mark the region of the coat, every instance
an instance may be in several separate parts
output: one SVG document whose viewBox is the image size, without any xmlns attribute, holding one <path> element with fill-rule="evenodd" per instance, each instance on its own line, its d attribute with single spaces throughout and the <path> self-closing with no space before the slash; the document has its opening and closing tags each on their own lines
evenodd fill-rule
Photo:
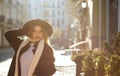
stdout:
<svg viewBox="0 0 120 76">
<path fill-rule="evenodd" d="M 38 64 L 37 64 L 35 69 L 33 75 L 38 76 L 51 76 L 55 73 L 56 69 L 54 63 L 55 59 L 54 57 L 52 48 L 46 43 L 44 43 L 44 46 L 43 51 L 41 57 L 38 62 Z M 7 40 L 11 45 L 13 48 L 15 52 L 15 54 L 11 63 L 10 70 L 9 68 L 8 76 L 14 76 L 15 71 L 16 57 L 18 50 L 20 46 L 23 41 L 24 40 L 19 39 L 18 37 L 22 35 L 24 35 L 24 34 L 20 28 L 19 30 L 15 30 L 9 31 L 5 33 L 5 36 Z M 27 44 L 22 48 L 18 57 L 19 60 L 18 61 L 19 66 L 18 64 L 19 70 L 18 69 L 19 76 L 21 75 L 20 71 L 21 73 L 20 68 L 20 57 L 26 50 L 29 46 L 29 43 Z M 36 49 L 38 48 L 37 45 L 38 43 L 35 44 Z M 34 54 L 36 50 L 34 50 L 33 52 Z"/>
</svg>

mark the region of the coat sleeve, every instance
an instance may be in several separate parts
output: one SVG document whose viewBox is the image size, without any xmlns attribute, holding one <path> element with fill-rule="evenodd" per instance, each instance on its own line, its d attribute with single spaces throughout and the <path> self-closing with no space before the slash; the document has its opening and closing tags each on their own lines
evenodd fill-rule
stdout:
<svg viewBox="0 0 120 76">
<path fill-rule="evenodd" d="M 42 56 L 41 57 L 40 61 L 36 69 L 35 74 L 37 76 L 41 76 L 39 75 L 46 76 L 51 76 L 56 72 L 55 63 L 54 65 L 55 60 L 53 50 L 51 49 L 52 48 L 47 45 L 45 45 Z"/>
<path fill-rule="evenodd" d="M 56 72 L 55 63 L 54 65 L 55 60 L 53 51 L 50 47 L 50 49 L 47 55 L 48 56 L 46 60 L 47 60 L 46 64 L 49 66 L 45 69 L 49 70 L 48 73 L 50 73 L 52 75 Z"/>
<path fill-rule="evenodd" d="M 5 37 L 6 39 L 10 44 L 14 50 L 14 51 L 18 50 L 18 49 L 20 45 L 23 40 L 21 40 L 17 37 L 20 36 L 24 35 L 24 31 L 21 29 L 17 29 L 19 30 L 14 30 L 8 31 L 5 33 Z"/>
</svg>

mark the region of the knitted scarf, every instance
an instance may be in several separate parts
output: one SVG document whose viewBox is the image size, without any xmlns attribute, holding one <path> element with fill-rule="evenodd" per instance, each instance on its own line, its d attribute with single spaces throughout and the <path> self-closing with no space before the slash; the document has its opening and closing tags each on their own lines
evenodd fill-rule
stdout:
<svg viewBox="0 0 120 76">
<path fill-rule="evenodd" d="M 44 40 L 41 40 L 39 43 L 33 58 L 30 68 L 28 74 L 28 76 L 33 76 L 34 71 L 41 56 L 43 51 L 44 45 Z M 16 57 L 15 70 L 14 76 L 19 76 L 18 73 L 18 68 L 19 70 L 18 65 L 18 60 L 19 54 L 21 50 L 26 44 L 30 42 L 30 39 L 27 39 L 23 41 L 20 46 L 17 53 Z"/>
</svg>

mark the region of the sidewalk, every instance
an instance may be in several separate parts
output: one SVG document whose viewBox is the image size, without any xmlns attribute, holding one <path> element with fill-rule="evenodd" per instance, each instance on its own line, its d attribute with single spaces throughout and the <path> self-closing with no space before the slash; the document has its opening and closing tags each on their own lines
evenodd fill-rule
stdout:
<svg viewBox="0 0 120 76">
<path fill-rule="evenodd" d="M 56 51 L 54 52 L 56 61 L 55 62 L 56 67 L 57 71 L 53 76 L 75 76 L 76 72 L 76 66 L 74 62 L 72 61 L 71 60 L 71 56 L 69 55 L 63 55 L 65 51 L 61 51 L 63 50 L 59 51 Z"/>
<path fill-rule="evenodd" d="M 56 61 L 55 62 L 56 67 L 57 71 L 56 72 L 53 76 L 75 76 L 76 68 L 76 67 L 75 63 L 71 61 L 71 56 L 69 55 L 61 55 L 65 52 L 63 51 L 56 51 L 54 52 Z M 7 76 L 8 71 L 12 58 L 14 53 L 13 52 L 12 48 L 0 48 L 0 68 L 4 68 L 2 69 L 0 69 L 0 76 Z"/>
<path fill-rule="evenodd" d="M 10 48 L 6 47 L 8 48 L 0 48 L 0 68 L 3 68 L 1 69 L 0 70 L 0 76 L 7 76 L 8 69 L 9 69 L 12 58 L 14 53 L 12 48 L 8 47 Z"/>
<path fill-rule="evenodd" d="M 14 53 L 13 49 L 9 47 L 5 48 L 0 48 L 0 62 L 1 62 L 13 57 Z"/>
</svg>

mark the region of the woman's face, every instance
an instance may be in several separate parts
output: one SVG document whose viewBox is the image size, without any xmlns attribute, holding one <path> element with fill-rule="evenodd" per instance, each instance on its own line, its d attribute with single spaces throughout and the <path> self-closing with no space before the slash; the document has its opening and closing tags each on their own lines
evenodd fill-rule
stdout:
<svg viewBox="0 0 120 76">
<path fill-rule="evenodd" d="M 40 26 L 36 26 L 33 28 L 32 35 L 31 37 L 30 37 L 33 42 L 39 41 L 39 40 L 43 39 L 43 32 L 41 27 Z"/>
</svg>

